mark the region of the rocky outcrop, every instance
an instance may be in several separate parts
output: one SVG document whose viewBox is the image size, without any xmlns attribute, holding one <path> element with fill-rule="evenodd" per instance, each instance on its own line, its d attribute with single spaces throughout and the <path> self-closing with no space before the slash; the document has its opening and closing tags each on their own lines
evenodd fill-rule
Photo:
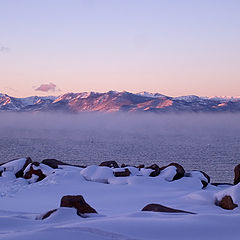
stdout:
<svg viewBox="0 0 240 240">
<path fill-rule="evenodd" d="M 238 184 L 240 181 L 240 165 L 239 163 L 236 167 L 235 165 L 234 172 L 234 185 Z"/>
<path fill-rule="evenodd" d="M 117 162 L 115 161 L 105 161 L 99 164 L 101 165 L 98 166 L 104 166 L 112 168 L 119 168 L 119 166 Z"/>
<path fill-rule="evenodd" d="M 234 203 L 231 196 L 227 195 L 223 197 L 220 201 L 216 200 L 215 204 L 220 207 L 227 210 L 232 210 L 237 207 L 238 207 L 238 205 Z"/>
<path fill-rule="evenodd" d="M 149 211 L 158 212 L 173 213 L 182 213 L 195 214 L 195 213 L 187 211 L 181 210 L 176 209 L 167 207 L 163 205 L 157 204 L 149 204 L 145 206 L 141 211 Z"/>
<path fill-rule="evenodd" d="M 81 216 L 81 214 L 93 213 L 97 213 L 97 211 L 88 204 L 84 199 L 82 195 L 67 195 L 62 197 L 60 205 L 62 207 L 66 207 L 73 208 L 77 209 L 77 214 Z"/>
</svg>

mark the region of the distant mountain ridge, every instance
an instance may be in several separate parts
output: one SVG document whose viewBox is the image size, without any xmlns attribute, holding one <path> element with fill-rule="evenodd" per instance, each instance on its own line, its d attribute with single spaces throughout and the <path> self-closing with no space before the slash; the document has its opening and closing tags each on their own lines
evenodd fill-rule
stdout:
<svg viewBox="0 0 240 240">
<path fill-rule="evenodd" d="M 43 112 L 52 112 L 56 111 L 67 112 L 116 112 L 120 111 L 125 112 L 149 112 L 162 113 L 173 112 L 177 113 L 188 112 L 240 112 L 240 97 L 201 97 L 192 95 L 176 97 L 172 97 L 156 93 L 143 92 L 137 93 L 110 91 L 105 93 L 93 92 L 68 93 L 58 96 L 50 96 L 44 97 L 38 96 L 34 96 L 23 98 L 12 97 L 6 94 L 0 94 L 0 111 L 19 112 L 34 112 L 38 111 Z"/>
</svg>

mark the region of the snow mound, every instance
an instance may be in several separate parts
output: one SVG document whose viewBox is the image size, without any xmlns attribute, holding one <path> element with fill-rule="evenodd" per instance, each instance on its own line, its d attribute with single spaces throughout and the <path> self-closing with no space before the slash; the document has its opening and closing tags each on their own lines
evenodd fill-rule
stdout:
<svg viewBox="0 0 240 240">
<path fill-rule="evenodd" d="M 221 201 L 224 196 L 231 196 L 232 199 L 234 203 L 240 205 L 240 183 L 234 186 L 230 187 L 229 187 L 215 194 L 215 201 L 216 199 L 219 203 Z"/>
<path fill-rule="evenodd" d="M 109 179 L 114 177 L 113 173 L 113 169 L 108 167 L 101 167 L 94 165 L 93 165 L 81 170 L 81 172 L 82 176 L 87 180 L 96 182 L 105 183 L 109 183 Z"/>
<path fill-rule="evenodd" d="M 23 168 L 27 160 L 27 158 L 22 158 L 14 160 L 13 160 L 6 163 L 0 166 L 3 168 L 4 168 L 5 171 L 9 171 L 14 173 L 15 174 Z"/>
<path fill-rule="evenodd" d="M 175 166 L 170 166 L 166 168 L 160 172 L 160 177 L 164 178 L 165 180 L 170 182 L 171 181 L 172 181 L 177 172 L 177 170 Z"/>
</svg>

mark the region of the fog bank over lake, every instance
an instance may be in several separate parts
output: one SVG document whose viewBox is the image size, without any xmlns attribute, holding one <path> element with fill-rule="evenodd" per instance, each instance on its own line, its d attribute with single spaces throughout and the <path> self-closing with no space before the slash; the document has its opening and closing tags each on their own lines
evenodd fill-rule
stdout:
<svg viewBox="0 0 240 240">
<path fill-rule="evenodd" d="M 1 136 L 0 141 L 0 161 L 4 162 L 8 160 L 21 157 L 30 156 L 33 160 L 40 161 L 45 158 L 55 158 L 67 162 L 83 165 L 98 164 L 102 161 L 109 160 L 116 160 L 119 164 L 123 163 L 136 165 L 142 163 L 146 165 L 156 163 L 161 166 L 173 162 L 178 162 L 187 170 L 199 169 L 204 171 L 209 174 L 213 181 L 222 181 L 233 182 L 233 167 L 240 162 L 240 114 L 182 114 L 178 115 L 172 114 L 161 115 L 151 114 L 111 113 L 99 113 L 63 114 L 23 113 L 0 113 L 0 132 Z"/>
</svg>

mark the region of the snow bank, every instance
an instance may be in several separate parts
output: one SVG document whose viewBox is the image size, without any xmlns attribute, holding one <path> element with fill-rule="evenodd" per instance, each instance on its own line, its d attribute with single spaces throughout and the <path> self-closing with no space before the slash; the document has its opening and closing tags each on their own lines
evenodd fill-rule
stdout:
<svg viewBox="0 0 240 240">
<path fill-rule="evenodd" d="M 231 196 L 232 199 L 234 203 L 239 205 L 240 207 L 240 183 L 234 186 L 230 187 L 229 187 L 215 194 L 215 198 L 217 201 L 221 201 L 224 196 Z"/>
<path fill-rule="evenodd" d="M 108 179 L 109 179 L 115 176 L 113 174 L 113 169 L 108 167 L 101 167 L 93 165 L 94 166 L 90 166 L 82 170 L 81 171 L 82 177 L 83 175 L 86 180 L 93 181 L 103 183 L 109 183 Z"/>
<path fill-rule="evenodd" d="M 5 171 L 9 171 L 14 173 L 15 174 L 23 168 L 27 160 L 27 158 L 21 158 L 19 159 L 13 160 L 6 163 L 2 165 L 1 164 L 1 168 L 4 168 Z"/>
</svg>

